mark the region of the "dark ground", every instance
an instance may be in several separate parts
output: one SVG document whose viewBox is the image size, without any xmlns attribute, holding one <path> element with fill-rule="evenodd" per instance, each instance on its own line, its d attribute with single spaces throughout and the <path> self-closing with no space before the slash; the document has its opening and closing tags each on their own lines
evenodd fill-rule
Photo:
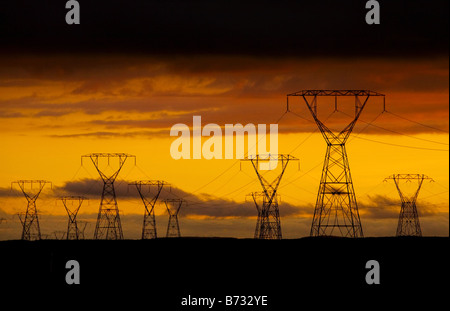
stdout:
<svg viewBox="0 0 450 311">
<path fill-rule="evenodd" d="M 142 305 L 144 310 L 207 310 L 208 307 L 184 307 L 180 305 L 182 297 L 213 297 L 224 300 L 226 295 L 267 295 L 269 306 L 257 308 L 251 307 L 227 307 L 216 304 L 212 310 L 300 310 L 306 308 L 305 301 L 319 309 L 338 306 L 353 309 L 381 308 L 395 303 L 401 306 L 425 301 L 429 307 L 444 300 L 442 294 L 448 291 L 449 273 L 448 237 L 403 238 L 387 238 L 346 239 L 340 238 L 305 238 L 293 240 L 269 241 L 246 239 L 187 238 L 175 239 L 108 241 L 58 241 L 46 240 L 30 242 L 24 241 L 0 241 L 0 272 L 2 287 L 1 295 L 7 298 L 9 294 L 26 297 L 25 293 L 37 294 L 42 300 L 34 300 L 33 304 L 51 305 L 56 299 L 71 303 L 67 305 L 89 302 L 105 308 L 121 305 L 129 307 Z M 73 258 L 80 263 L 80 285 L 66 285 L 65 280 L 66 270 L 65 263 Z M 365 283 L 366 261 L 376 259 L 380 264 L 380 285 L 369 285 Z M 30 303 L 26 298 L 19 303 Z"/>
</svg>

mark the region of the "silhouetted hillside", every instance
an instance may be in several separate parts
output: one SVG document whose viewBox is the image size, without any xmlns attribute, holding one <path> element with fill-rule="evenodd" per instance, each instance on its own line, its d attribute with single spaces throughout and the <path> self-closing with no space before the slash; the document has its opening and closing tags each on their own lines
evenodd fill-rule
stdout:
<svg viewBox="0 0 450 311">
<path fill-rule="evenodd" d="M 380 238 L 349 239 L 339 238 L 305 238 L 292 240 L 270 241 L 247 239 L 217 238 L 190 238 L 149 240 L 97 241 L 92 240 L 74 241 L 46 240 L 30 242 L 26 241 L 0 241 L 2 282 L 12 291 L 19 291 L 28 288 L 49 293 L 57 292 L 68 297 L 76 292 L 79 299 L 100 295 L 144 295 L 153 305 L 163 305 L 167 308 L 157 310 L 205 310 L 209 307 L 180 307 L 180 300 L 189 295 L 197 297 L 213 297 L 224 300 L 226 295 L 268 295 L 269 305 L 261 310 L 288 310 L 302 301 L 314 299 L 321 306 L 333 304 L 333 300 L 343 296 L 349 304 L 351 295 L 358 295 L 358 299 L 373 299 L 377 297 L 390 297 L 410 291 L 416 292 L 423 289 L 437 293 L 442 287 L 439 279 L 448 279 L 448 238 L 439 237 L 407 238 Z M 366 270 L 365 265 L 368 260 L 377 260 L 380 264 L 380 285 L 367 285 L 365 281 Z M 66 285 L 65 278 L 67 271 L 65 265 L 68 260 L 77 260 L 80 265 L 80 285 Z M 253 307 L 227 307 L 216 303 L 214 310 L 247 310 Z M 381 305 L 381 300 L 374 299 L 373 303 Z"/>
</svg>

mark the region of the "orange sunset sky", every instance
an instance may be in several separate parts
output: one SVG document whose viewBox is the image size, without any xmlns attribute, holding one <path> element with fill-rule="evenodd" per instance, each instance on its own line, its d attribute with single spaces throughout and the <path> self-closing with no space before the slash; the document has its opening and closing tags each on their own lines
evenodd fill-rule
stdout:
<svg viewBox="0 0 450 311">
<path fill-rule="evenodd" d="M 117 196 L 125 239 L 138 239 L 141 235 L 144 207 L 136 191 L 127 184 L 135 180 L 164 180 L 172 185 L 163 189 L 162 198 L 183 197 L 188 203 L 179 214 L 181 236 L 253 237 L 257 212 L 253 203 L 246 201 L 246 195 L 262 189 L 250 164 L 235 160 L 173 160 L 170 155 L 170 145 L 176 139 L 169 135 L 171 126 L 181 122 L 191 127 L 194 114 L 202 117 L 202 124 L 279 124 L 279 153 L 288 153 L 298 158 L 300 163 L 290 163 L 279 187 L 282 238 L 299 238 L 309 234 L 326 148 L 326 144 L 304 102 L 297 98 L 290 98 L 290 113 L 286 113 L 286 95 L 297 91 L 311 89 L 346 89 L 375 91 L 386 95 L 386 111 L 381 97 L 371 97 L 346 145 L 363 229 L 365 236 L 395 236 L 400 208 L 400 198 L 392 181 L 382 182 L 392 174 L 425 174 L 435 180 L 423 184 L 417 203 L 423 236 L 449 236 L 449 98 L 448 1 L 434 0 L 426 3 L 406 1 L 383 2 L 381 25 L 366 25 L 364 18 L 366 10 L 360 1 L 180 1 L 109 1 L 82 3 L 81 25 L 68 25 L 64 23 L 65 7 L 51 0 L 44 3 L 16 1 L 5 3 L 0 15 L 0 200 L 0 217 L 7 220 L 0 224 L 0 240 L 21 238 L 21 226 L 17 214 L 25 212 L 26 200 L 13 181 L 39 179 L 51 181 L 37 201 L 42 235 L 50 235 L 67 229 L 67 215 L 59 197 L 65 195 L 82 195 L 89 198 L 81 208 L 77 219 L 87 222 L 85 236 L 92 239 L 99 206 L 102 184 L 93 164 L 85 160 L 81 166 L 81 156 L 90 153 L 128 153 L 136 156 L 136 166 L 133 159 L 126 162 L 116 181 Z M 344 98 L 334 114 L 334 101 L 319 101 L 319 115 L 332 130 L 342 129 L 354 111 L 354 105 Z M 156 204 L 157 235 L 165 236 L 168 218 L 164 204 Z M 277 173 L 269 171 L 266 176 L 269 180 Z"/>
<path fill-rule="evenodd" d="M 253 123 L 274 124 L 279 118 L 279 152 L 292 154 L 300 159 L 300 170 L 295 163 L 290 165 L 280 185 L 282 226 L 284 238 L 308 236 L 326 145 L 303 102 L 291 100 L 291 109 L 296 114 L 286 113 L 286 94 L 303 89 L 369 89 L 385 94 L 387 112 L 380 114 L 383 110 L 382 99 L 371 98 L 347 145 L 349 158 L 365 236 L 394 235 L 399 209 L 399 197 L 393 183 L 383 183 L 384 178 L 395 173 L 420 173 L 432 177 L 436 182 L 424 184 L 418 200 L 418 209 L 424 235 L 448 235 L 448 59 L 410 59 L 406 60 L 366 59 L 278 59 L 229 56 L 153 57 L 135 57 L 130 59 L 123 55 L 95 56 L 50 55 L 39 57 L 20 57 L 2 58 L 0 82 L 0 134 L 1 138 L 0 213 L 8 222 L 1 227 L 1 239 L 20 238 L 20 224 L 16 214 L 25 211 L 26 200 L 16 187 L 11 190 L 10 182 L 20 179 L 43 179 L 52 181 L 54 188 L 46 187 L 37 203 L 43 235 L 65 229 L 67 218 L 62 204 L 56 200 L 61 195 L 87 195 L 90 199 L 80 210 L 78 219 L 89 221 L 86 234 L 89 238 L 94 228 L 101 190 L 101 183 L 92 163 L 85 161 L 81 167 L 81 155 L 96 152 L 123 152 L 136 155 L 137 162 L 130 160 L 124 167 L 117 181 L 119 208 L 121 212 L 125 238 L 139 238 L 144 207 L 133 188 L 127 189 L 127 181 L 145 179 L 160 179 L 171 183 L 173 193 L 182 196 L 191 203 L 181 212 L 180 225 L 183 235 L 252 237 L 256 213 L 253 205 L 244 201 L 247 193 L 262 190 L 249 163 L 239 164 L 239 160 L 172 160 L 169 150 L 173 137 L 168 136 L 171 126 L 179 122 L 192 126 L 192 115 L 202 115 L 202 124 Z M 164 234 L 167 218 L 163 205 L 157 205 L 156 210 L 159 231 Z M 327 123 L 337 128 L 344 119 L 337 114 Z M 353 108 L 343 102 L 342 111 Z M 366 125 L 376 117 L 373 127 Z"/>
</svg>

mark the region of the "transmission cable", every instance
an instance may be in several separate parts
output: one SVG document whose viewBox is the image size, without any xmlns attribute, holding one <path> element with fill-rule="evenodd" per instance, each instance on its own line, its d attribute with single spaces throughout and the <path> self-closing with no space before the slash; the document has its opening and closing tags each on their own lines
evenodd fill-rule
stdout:
<svg viewBox="0 0 450 311">
<path fill-rule="evenodd" d="M 434 127 L 424 124 L 421 123 L 407 118 L 394 113 L 390 111 L 386 110 L 386 112 L 393 115 L 397 117 L 405 120 L 422 126 L 425 127 L 439 131 L 446 133 L 448 133 L 449 132 L 435 127 Z"/>
</svg>

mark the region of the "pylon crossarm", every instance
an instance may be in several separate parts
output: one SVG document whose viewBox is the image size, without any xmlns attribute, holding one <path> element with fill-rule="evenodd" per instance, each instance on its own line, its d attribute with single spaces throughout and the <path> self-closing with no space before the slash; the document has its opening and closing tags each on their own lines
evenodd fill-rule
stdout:
<svg viewBox="0 0 450 311">
<path fill-rule="evenodd" d="M 135 165 L 136 163 L 136 158 L 134 155 L 123 153 L 93 153 L 81 156 L 82 162 L 84 157 L 85 158 L 90 158 L 96 169 L 104 182 L 108 182 L 113 183 L 118 175 L 127 159 L 128 158 L 133 157 L 135 160 Z M 107 158 L 108 160 L 108 166 L 110 158 L 119 158 L 119 162 L 118 169 L 110 176 L 109 177 L 105 174 L 102 171 L 99 167 L 99 158 Z"/>
<path fill-rule="evenodd" d="M 10 183 L 12 188 L 13 184 L 17 184 L 28 201 L 35 201 L 38 197 L 46 184 L 53 184 L 49 181 L 43 180 L 20 180 Z M 32 189 L 34 183 L 39 185 L 38 191 L 32 195 L 29 194 L 25 188 L 25 184 L 30 184 L 30 188 Z"/>
<path fill-rule="evenodd" d="M 322 122 L 317 116 L 317 96 L 319 95 L 314 95 L 314 99 L 311 103 L 307 101 L 306 95 L 301 96 L 304 100 L 316 123 L 319 129 L 327 142 L 334 143 L 344 143 L 348 138 L 353 130 L 354 127 L 368 101 L 370 95 L 367 95 L 363 103 L 360 102 L 358 95 L 354 95 L 355 97 L 355 115 L 352 121 L 341 131 L 337 135 Z M 335 104 L 335 109 L 337 109 L 337 101 Z M 321 96 L 327 96 L 326 94 Z"/>
<path fill-rule="evenodd" d="M 248 156 L 240 161 L 250 161 L 256 173 L 264 192 L 266 193 L 269 198 L 268 191 L 276 191 L 279 184 L 289 161 L 298 161 L 298 159 L 288 154 L 281 154 L 273 155 L 270 154 L 266 155 L 259 155 L 248 157 Z M 281 161 L 282 166 L 282 170 L 275 180 L 270 183 L 265 179 L 259 171 L 259 167 L 258 166 L 260 161 L 274 161 L 272 160 Z"/>
<path fill-rule="evenodd" d="M 69 218 L 73 220 L 76 216 L 83 202 L 86 198 L 81 196 L 68 196 L 64 197 L 61 197 L 61 200 L 68 214 Z M 69 203 L 66 201 L 78 201 L 78 202 L 77 206 L 73 209 L 70 208 L 67 203 Z"/>
<path fill-rule="evenodd" d="M 406 197 L 401 189 L 400 185 L 400 181 L 403 180 L 406 182 L 410 182 L 416 180 L 418 181 L 418 186 L 416 191 L 415 191 L 413 196 L 411 196 L 410 200 L 412 200 L 416 201 L 417 198 L 424 181 L 425 180 L 430 180 L 430 182 L 434 182 L 435 181 L 431 178 L 425 175 L 421 174 L 394 174 L 384 179 L 385 182 L 389 180 L 393 180 L 395 185 L 402 200 L 403 201 L 405 197 Z"/>
<path fill-rule="evenodd" d="M 296 92 L 286 95 L 289 96 L 357 96 L 380 96 L 384 97 L 385 95 L 374 91 L 368 90 L 304 90 Z"/>
<path fill-rule="evenodd" d="M 393 180 L 405 180 L 406 182 L 410 182 L 410 181 L 423 179 L 424 180 L 430 180 L 430 182 L 434 182 L 434 180 L 426 175 L 422 174 L 394 174 L 384 179 L 384 181 Z"/>
</svg>

